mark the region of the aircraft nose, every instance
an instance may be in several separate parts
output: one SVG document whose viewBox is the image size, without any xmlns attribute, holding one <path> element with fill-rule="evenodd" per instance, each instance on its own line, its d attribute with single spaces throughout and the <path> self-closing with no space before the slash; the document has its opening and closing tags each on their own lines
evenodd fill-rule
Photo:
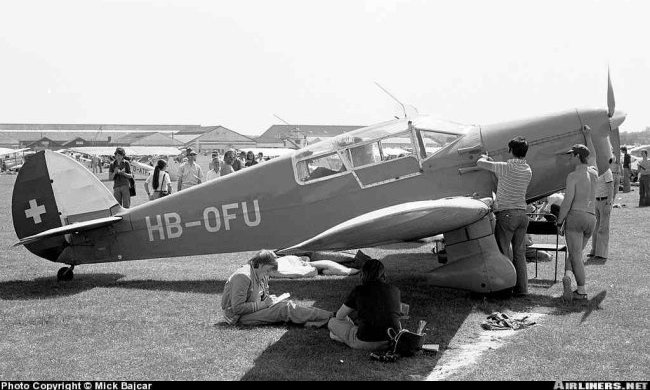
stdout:
<svg viewBox="0 0 650 390">
<path fill-rule="evenodd" d="M 615 112 L 614 113 L 610 119 L 610 126 L 611 130 L 619 128 L 626 118 L 626 113 L 620 110 L 615 110 Z"/>
</svg>

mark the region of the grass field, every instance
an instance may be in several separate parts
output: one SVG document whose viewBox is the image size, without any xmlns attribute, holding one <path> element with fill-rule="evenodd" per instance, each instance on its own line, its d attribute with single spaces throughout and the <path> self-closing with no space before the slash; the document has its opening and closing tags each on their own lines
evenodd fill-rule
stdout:
<svg viewBox="0 0 650 390">
<path fill-rule="evenodd" d="M 476 380 L 647 380 L 650 375 L 649 341 L 650 337 L 650 208 L 638 209 L 638 192 L 618 195 L 627 207 L 613 210 L 609 260 L 600 264 L 587 263 L 589 302 L 584 305 L 567 305 L 560 302 L 561 282 L 551 285 L 554 263 L 540 263 L 539 280 L 531 280 L 530 296 L 513 299 L 487 298 L 456 290 L 432 287 L 427 283 L 426 272 L 438 266 L 428 244 L 414 243 L 363 250 L 385 262 L 391 282 L 401 288 L 403 300 L 410 304 L 410 318 L 405 325 L 413 330 L 420 318 L 428 321 L 427 342 L 441 345 L 438 355 L 421 355 L 391 363 L 371 362 L 367 353 L 351 350 L 330 340 L 327 331 L 285 325 L 251 328 L 223 326 L 219 306 L 223 286 L 230 273 L 251 256 L 252 252 L 78 266 L 72 283 L 57 283 L 55 275 L 61 265 L 38 258 L 22 247 L 11 247 L 17 241 L 12 224 L 10 200 L 15 176 L 0 175 L 0 263 L 0 380 L 414 380 L 427 379 Z M 291 292 L 294 301 L 335 311 L 358 279 L 320 276 L 312 279 L 271 281 L 272 293 Z M 539 324 L 521 331 L 483 331 L 479 324 L 496 309 L 516 316 L 531 315 Z M 140 181 L 134 205 L 146 201 Z M 534 266 L 529 263 L 529 277 L 534 277 Z"/>
</svg>

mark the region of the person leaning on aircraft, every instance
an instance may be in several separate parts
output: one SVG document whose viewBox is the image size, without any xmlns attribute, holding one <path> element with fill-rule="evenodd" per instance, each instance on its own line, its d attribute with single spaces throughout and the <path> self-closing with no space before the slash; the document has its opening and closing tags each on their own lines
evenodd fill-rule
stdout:
<svg viewBox="0 0 650 390">
<path fill-rule="evenodd" d="M 515 137 L 507 144 L 512 157 L 506 162 L 492 162 L 487 155 L 483 155 L 477 162 L 477 166 L 492 172 L 497 176 L 497 190 L 495 202 L 495 214 L 496 218 L 495 237 L 501 253 L 509 257 L 513 262 L 516 270 L 517 280 L 514 290 L 514 295 L 526 295 L 528 291 L 527 267 L 525 253 L 525 244 L 526 232 L 529 220 L 526 211 L 527 206 L 525 197 L 528 186 L 532 178 L 532 171 L 525 159 L 528 149 L 528 144 L 524 137 Z"/>
<path fill-rule="evenodd" d="M 229 324 L 254 325 L 260 325 L 284 322 L 291 322 L 297 324 L 303 324 L 309 327 L 320 327 L 325 326 L 334 313 L 317 308 L 300 306 L 289 300 L 280 300 L 274 295 L 270 295 L 268 282 L 270 273 L 278 268 L 277 256 L 273 251 L 263 249 L 256 253 L 248 262 L 229 277 L 224 287 L 221 305 L 225 321 Z"/>
</svg>

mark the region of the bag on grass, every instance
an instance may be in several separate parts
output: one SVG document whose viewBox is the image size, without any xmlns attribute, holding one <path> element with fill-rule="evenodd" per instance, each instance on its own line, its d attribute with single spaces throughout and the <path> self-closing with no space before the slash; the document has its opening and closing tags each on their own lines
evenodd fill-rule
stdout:
<svg viewBox="0 0 650 390">
<path fill-rule="evenodd" d="M 411 356 L 421 349 L 425 339 L 426 333 L 418 334 L 410 331 L 406 329 L 402 329 L 397 332 L 393 329 L 389 327 L 388 334 L 391 340 L 391 350 L 393 354 L 397 354 L 401 356 Z"/>
</svg>

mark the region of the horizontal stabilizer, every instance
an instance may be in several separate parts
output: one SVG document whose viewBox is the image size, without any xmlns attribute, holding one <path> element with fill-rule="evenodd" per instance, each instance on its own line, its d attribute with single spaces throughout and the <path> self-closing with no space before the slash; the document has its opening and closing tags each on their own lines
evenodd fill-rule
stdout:
<svg viewBox="0 0 650 390">
<path fill-rule="evenodd" d="M 46 238 L 84 231 L 111 225 L 122 220 L 122 217 L 118 217 L 112 216 L 113 217 L 108 217 L 75 223 L 47 230 L 37 234 L 23 238 L 17 243 L 12 246 L 26 245 Z"/>
<path fill-rule="evenodd" d="M 278 254 L 290 254 L 308 251 L 327 250 L 340 250 L 367 247 L 417 239 L 431 236 L 459 228 L 477 221 L 489 213 L 489 206 L 483 201 L 467 197 L 455 197 L 435 200 L 409 202 L 381 209 L 356 217 L 331 228 L 308 240 L 291 247 L 277 251 Z"/>
</svg>

